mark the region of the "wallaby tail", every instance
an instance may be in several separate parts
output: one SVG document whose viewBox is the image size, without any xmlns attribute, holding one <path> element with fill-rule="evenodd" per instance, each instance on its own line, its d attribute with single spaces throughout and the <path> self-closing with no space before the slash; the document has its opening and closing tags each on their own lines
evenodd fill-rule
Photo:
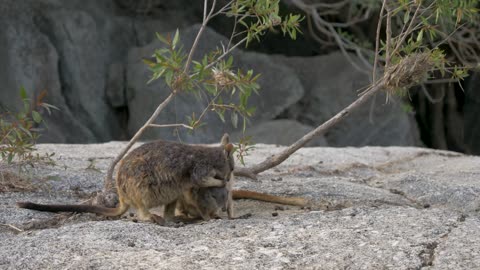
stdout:
<svg viewBox="0 0 480 270">
<path fill-rule="evenodd" d="M 55 212 L 84 212 L 100 214 L 106 216 L 112 217 L 119 216 L 123 214 L 128 210 L 129 206 L 126 204 L 121 202 L 118 207 L 114 208 L 110 208 L 93 205 L 56 205 L 38 204 L 30 202 L 17 202 L 17 207 L 28 209 L 40 211 Z"/>
<path fill-rule="evenodd" d="M 305 206 L 308 204 L 308 200 L 304 198 L 298 197 L 285 197 L 272 195 L 253 191 L 245 190 L 232 190 L 233 199 L 250 199 L 262 201 L 282 204 L 300 206 Z"/>
</svg>

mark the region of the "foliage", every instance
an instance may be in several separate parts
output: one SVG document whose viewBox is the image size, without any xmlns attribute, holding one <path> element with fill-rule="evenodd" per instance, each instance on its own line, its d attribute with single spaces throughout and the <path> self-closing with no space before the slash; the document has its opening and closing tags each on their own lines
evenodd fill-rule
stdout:
<svg viewBox="0 0 480 270">
<path fill-rule="evenodd" d="M 47 103 L 43 102 L 46 92 L 42 92 L 35 100 L 28 98 L 25 88 L 20 88 L 20 95 L 23 105 L 22 110 L 16 113 L 5 111 L 0 114 L 0 159 L 10 165 L 14 160 L 18 160 L 23 165 L 27 164 L 32 166 L 37 162 L 45 162 L 51 164 L 52 162 L 51 158 L 55 153 L 41 155 L 35 152 L 35 144 L 40 135 L 40 130 L 38 126 L 45 122 L 39 110 L 43 109 L 50 114 L 52 109 L 59 109 L 54 106 Z"/>
<path fill-rule="evenodd" d="M 480 39 L 478 31 L 480 27 L 478 11 L 478 0 L 429 0 L 363 1 L 339 1 L 335 3 L 319 5 L 307 4 L 307 1 L 295 0 L 295 4 L 306 12 L 314 22 L 313 24 L 312 34 L 316 40 L 325 45 L 332 46 L 339 46 L 344 52 L 349 51 L 356 53 L 365 63 L 369 63 L 369 67 L 373 69 L 375 54 L 381 55 L 377 60 L 385 66 L 398 63 L 403 57 L 415 53 L 430 53 L 431 59 L 435 64 L 434 71 L 438 71 L 444 77 L 450 77 L 455 80 L 462 80 L 467 74 L 464 68 L 471 68 L 477 65 L 479 58 L 478 46 Z M 376 40 L 382 42 L 379 50 L 375 51 L 369 35 L 358 35 L 358 23 L 376 23 L 378 19 L 375 14 L 380 14 L 380 22 L 385 30 L 385 34 L 378 36 Z M 389 35 L 391 48 L 386 48 L 387 39 Z"/>
<path fill-rule="evenodd" d="M 397 2 L 399 4 L 388 7 L 392 12 L 392 43 L 398 50 L 392 51 L 392 58 L 408 54 L 429 48 L 437 51 L 442 44 L 449 39 L 449 35 L 453 34 L 462 27 L 466 26 L 469 23 L 476 23 L 479 18 L 476 7 L 479 1 L 449 1 L 419 1 L 411 2 L 402 0 Z M 445 55 L 439 51 L 432 52 L 432 57 L 435 62 L 445 58 Z M 442 65 L 437 65 L 437 69 L 444 70 Z M 410 31 L 406 31 L 406 26 L 411 28 Z M 382 48 L 382 52 L 385 52 L 385 48 Z M 394 17 L 403 18 L 400 20 Z"/>
</svg>

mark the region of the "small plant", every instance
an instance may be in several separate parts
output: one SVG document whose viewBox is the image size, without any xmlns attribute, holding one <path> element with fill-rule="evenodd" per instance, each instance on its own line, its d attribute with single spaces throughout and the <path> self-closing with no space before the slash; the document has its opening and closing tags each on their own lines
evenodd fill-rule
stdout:
<svg viewBox="0 0 480 270">
<path fill-rule="evenodd" d="M 36 189 L 38 189 L 37 188 L 28 177 L 27 177 L 8 170 L 6 171 L 0 171 L 0 193 L 5 192 L 28 191 L 32 191 Z"/>
<path fill-rule="evenodd" d="M 90 170 L 101 173 L 101 171 L 96 165 L 96 159 L 94 158 L 88 158 L 89 165 L 87 166 L 86 170 Z"/>
<path fill-rule="evenodd" d="M 234 151 L 235 155 L 242 165 L 245 165 L 244 158 L 246 156 L 248 156 L 249 152 L 250 151 L 255 149 L 255 145 L 251 142 L 251 136 L 248 136 L 241 138 L 238 143 L 239 144 L 235 144 Z"/>
<path fill-rule="evenodd" d="M 10 165 L 13 161 L 18 161 L 21 166 L 28 165 L 32 166 L 36 163 L 40 162 L 49 164 L 53 164 L 52 157 L 55 153 L 47 153 L 43 155 L 34 152 L 36 142 L 40 135 L 41 129 L 37 128 L 44 121 L 40 111 L 42 109 L 46 110 L 50 115 L 52 109 L 58 110 L 58 108 L 42 101 L 46 95 L 45 91 L 41 92 L 39 96 L 33 100 L 28 97 L 25 89 L 22 87 L 20 90 L 20 97 L 23 103 L 23 107 L 21 111 L 15 113 L 8 111 L 0 112 L 0 159 Z"/>
</svg>

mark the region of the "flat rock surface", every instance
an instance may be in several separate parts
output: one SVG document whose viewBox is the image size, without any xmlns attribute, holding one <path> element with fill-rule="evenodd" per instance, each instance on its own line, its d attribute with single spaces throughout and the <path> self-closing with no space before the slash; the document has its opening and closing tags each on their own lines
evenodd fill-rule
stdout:
<svg viewBox="0 0 480 270">
<path fill-rule="evenodd" d="M 55 152 L 56 166 L 37 166 L 21 176 L 21 181 L 13 179 L 3 170 L 0 183 L 0 269 L 215 269 L 219 267 L 227 269 L 480 269 L 480 219 L 478 214 L 480 202 L 480 158 L 449 152 L 407 147 L 320 148 L 303 148 L 277 167 L 259 175 L 259 182 L 237 177 L 234 187 L 287 196 L 302 196 L 311 200 L 311 207 L 305 209 L 247 200 L 236 201 L 236 215 L 251 213 L 251 218 L 231 220 L 225 218 L 197 224 L 161 226 L 144 222 L 133 222 L 130 214 L 120 219 L 105 219 L 92 214 L 51 214 L 15 208 L 15 202 L 26 200 L 47 203 L 72 203 L 86 200 L 102 187 L 106 170 L 113 157 L 123 148 L 125 142 L 113 142 L 104 144 L 76 145 L 38 145 L 41 152 Z M 268 145 L 257 145 L 255 151 L 245 159 L 248 166 L 259 162 L 284 148 Z"/>
</svg>

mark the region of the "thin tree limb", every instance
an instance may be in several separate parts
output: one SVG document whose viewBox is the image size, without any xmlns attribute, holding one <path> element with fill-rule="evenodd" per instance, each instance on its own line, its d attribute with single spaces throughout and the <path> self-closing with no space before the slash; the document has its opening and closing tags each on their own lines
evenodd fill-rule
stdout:
<svg viewBox="0 0 480 270">
<path fill-rule="evenodd" d="M 379 48 L 380 38 L 380 34 L 381 30 L 383 13 L 385 9 L 386 1 L 387 0 L 384 0 L 382 4 L 382 5 L 379 16 L 376 32 L 375 49 L 375 55 L 373 68 L 372 75 L 372 82 L 375 82 L 376 80 L 376 71 L 378 63 Z"/>
<path fill-rule="evenodd" d="M 213 61 L 205 67 L 205 69 L 209 69 L 210 68 L 218 62 L 225 57 L 230 53 L 236 48 L 242 44 L 247 41 L 247 37 L 245 37 L 236 44 L 229 49 L 221 55 L 214 61 Z"/>
<path fill-rule="evenodd" d="M 195 39 L 186 61 L 184 69 L 184 73 L 187 73 L 188 71 L 193 58 L 193 55 L 196 50 L 199 41 L 201 36 L 206 28 L 207 24 L 210 19 L 213 12 L 216 4 L 216 0 L 213 0 L 212 6 L 210 11 L 209 13 L 203 21 L 198 33 Z M 206 9 L 207 0 L 205 0 L 205 6 L 204 8 Z"/>
<path fill-rule="evenodd" d="M 194 129 L 190 126 L 185 124 L 161 124 L 163 125 L 157 124 L 150 124 L 149 127 L 163 128 L 170 127 L 184 127 L 184 128 L 193 130 Z"/>
<path fill-rule="evenodd" d="M 391 21 L 391 14 L 392 14 L 390 9 L 387 4 L 386 7 L 387 16 L 386 27 L 386 45 L 385 64 L 385 68 L 388 68 L 390 65 L 390 60 L 392 55 L 390 53 L 391 40 L 392 36 Z"/>
</svg>

